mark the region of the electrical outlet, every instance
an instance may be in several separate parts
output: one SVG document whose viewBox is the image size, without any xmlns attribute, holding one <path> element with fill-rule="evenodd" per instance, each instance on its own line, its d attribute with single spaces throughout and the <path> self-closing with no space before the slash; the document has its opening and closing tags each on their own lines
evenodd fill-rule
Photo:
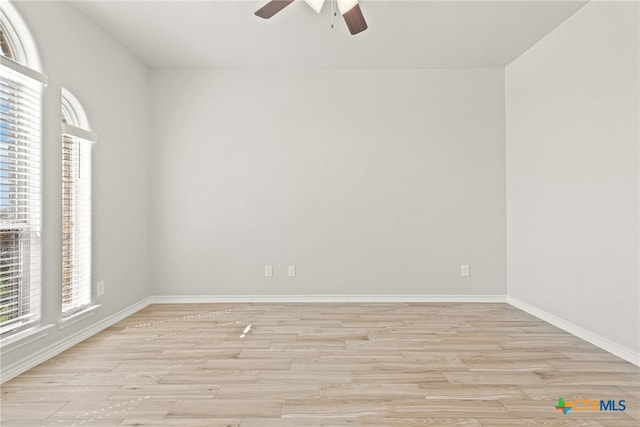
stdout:
<svg viewBox="0 0 640 427">
<path fill-rule="evenodd" d="M 289 265 L 288 268 L 288 276 L 290 277 L 294 277 L 296 275 L 295 266 L 293 265 Z"/>
<path fill-rule="evenodd" d="M 264 268 L 264 276 L 267 277 L 272 277 L 273 275 L 273 266 L 271 265 L 265 265 Z"/>
<path fill-rule="evenodd" d="M 104 290 L 105 292 L 104 285 L 104 281 L 100 281 L 98 282 L 97 283 L 97 296 L 100 297 L 104 295 Z"/>
<path fill-rule="evenodd" d="M 463 277 L 468 277 L 470 274 L 469 265 L 461 265 L 460 275 Z"/>
</svg>

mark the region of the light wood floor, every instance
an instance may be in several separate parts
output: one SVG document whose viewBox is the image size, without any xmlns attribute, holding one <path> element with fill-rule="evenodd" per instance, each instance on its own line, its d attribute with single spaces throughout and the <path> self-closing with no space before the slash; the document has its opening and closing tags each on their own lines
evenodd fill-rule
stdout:
<svg viewBox="0 0 640 427">
<path fill-rule="evenodd" d="M 640 369 L 550 325 L 505 304 L 228 304 L 204 304 L 196 305 L 153 305 L 2 386 L 1 426 L 90 426 L 263 427 L 356 426 L 381 427 L 438 425 L 514 427 L 523 425 L 613 427 L 640 426 Z M 627 400 L 626 412 L 570 412 L 566 415 L 553 408 L 560 396 L 566 399 Z"/>
</svg>

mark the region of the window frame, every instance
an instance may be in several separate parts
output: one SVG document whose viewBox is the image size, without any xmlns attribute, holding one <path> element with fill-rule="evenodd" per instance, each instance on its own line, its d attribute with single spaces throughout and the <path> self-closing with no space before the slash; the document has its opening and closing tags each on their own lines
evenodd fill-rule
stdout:
<svg viewBox="0 0 640 427">
<path fill-rule="evenodd" d="M 61 105 L 62 121 L 61 125 L 62 181 L 62 236 L 61 327 L 65 327 L 70 320 L 79 320 L 82 314 L 92 314 L 97 307 L 94 303 L 95 299 L 92 283 L 92 247 L 91 236 L 92 232 L 91 201 L 92 171 L 91 161 L 93 144 L 97 141 L 97 135 L 91 131 L 86 113 L 77 98 L 66 89 L 62 87 Z"/>
<path fill-rule="evenodd" d="M 48 79 L 39 72 L 40 65 L 35 51 L 29 57 L 23 43 L 34 43 L 19 16 L 5 1 L 0 0 L 0 25 L 4 38 L 5 49 L 0 50 L 0 68 L 3 72 L 3 100 L 5 111 L 2 118 L 3 140 L 7 156 L 2 164 L 6 166 L 6 176 L 3 180 L 7 201 L 15 200 L 16 218 L 6 217 L 0 223 L 0 228 L 5 231 L 3 237 L 18 233 L 15 241 L 17 248 L 7 248 L 10 262 L 19 267 L 5 266 L 16 273 L 16 284 L 7 284 L 10 293 L 15 291 L 9 289 L 17 286 L 17 297 L 9 296 L 5 298 L 7 313 L 16 312 L 14 318 L 10 315 L 0 323 L 0 334 L 4 352 L 7 338 L 20 335 L 29 335 L 24 332 L 36 328 L 41 321 L 42 268 L 41 238 L 42 222 L 42 162 L 41 158 L 42 142 L 42 93 Z M 17 27 L 22 27 L 26 33 L 24 37 L 18 37 Z M 26 122 L 30 130 L 25 134 L 18 133 L 23 131 Z M 20 200 L 28 200 L 28 204 L 21 204 Z M 31 171 L 26 172 L 26 164 Z"/>
</svg>

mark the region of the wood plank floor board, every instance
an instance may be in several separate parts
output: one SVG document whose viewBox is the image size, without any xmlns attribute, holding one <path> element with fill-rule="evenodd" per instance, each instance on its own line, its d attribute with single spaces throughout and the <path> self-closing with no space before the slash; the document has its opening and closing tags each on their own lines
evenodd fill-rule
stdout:
<svg viewBox="0 0 640 427">
<path fill-rule="evenodd" d="M 75 346 L 65 352 L 69 356 L 85 359 L 88 361 L 117 361 L 121 363 L 129 360 L 133 361 L 140 360 L 146 361 L 156 359 L 161 354 L 162 350 L 139 351 L 137 346 L 137 351 L 125 351 L 113 348 L 107 349 L 100 347 L 94 347 L 93 350 L 90 346 L 85 348 L 81 351 L 75 351 Z"/>
<path fill-rule="evenodd" d="M 418 360 L 441 359 L 457 359 L 461 361 L 472 358 L 482 358 L 486 354 L 476 350 L 471 351 L 461 350 L 435 350 L 427 348 L 420 351 L 406 350 L 400 351 L 400 361 L 407 360 Z"/>
<path fill-rule="evenodd" d="M 531 372 L 535 371 L 552 370 L 551 361 L 530 359 L 532 360 L 502 360 L 498 361 L 494 360 L 485 360 L 479 361 L 465 360 L 463 363 L 468 370 L 474 372 Z"/>
<path fill-rule="evenodd" d="M 541 385 L 526 385 L 519 387 L 531 400 L 542 401 L 548 401 L 562 397 L 566 400 L 605 398 L 606 397 L 629 396 L 629 393 L 619 386 L 601 385 L 582 385 L 578 387 L 572 384 L 561 384 L 551 385 L 546 383 Z"/>
<path fill-rule="evenodd" d="M 267 397 L 273 399 L 281 400 L 298 398 L 301 399 L 319 399 L 322 385 L 318 384 L 300 384 L 278 383 L 258 383 L 252 384 L 221 384 L 217 394 L 215 398 L 228 399 L 246 399 L 250 400 L 259 399 Z"/>
<path fill-rule="evenodd" d="M 185 359 L 165 359 L 161 357 L 149 359 L 124 360 L 111 370 L 112 373 L 127 373 L 131 372 L 138 373 L 143 371 L 160 370 L 164 370 L 179 366 L 185 366 L 195 368 L 203 368 L 207 365 L 208 359 L 203 358 L 197 359 L 193 358 Z"/>
<path fill-rule="evenodd" d="M 640 381 L 638 384 L 632 385 L 621 385 L 620 387 L 624 392 L 632 395 L 639 399 L 640 399 Z"/>
<path fill-rule="evenodd" d="M 140 396 L 138 397 L 124 401 L 107 401 L 101 402 L 94 400 L 77 400 L 71 401 L 52 414 L 51 418 L 69 420 L 77 419 L 79 421 L 91 419 L 122 419 L 130 417 L 166 416 L 170 408 L 174 405 L 175 401 L 171 400 L 165 400 L 161 398 L 151 400 L 150 396 Z"/>
<path fill-rule="evenodd" d="M 155 383 L 157 384 L 135 385 L 129 385 L 121 387 L 109 396 L 107 400 L 114 401 L 125 401 L 134 400 L 140 396 L 150 397 L 149 398 L 175 401 L 181 399 L 211 399 L 215 398 L 221 385 L 217 383 L 208 384 L 196 383 L 180 384 L 171 384 Z"/>
<path fill-rule="evenodd" d="M 277 370 L 273 371 L 267 370 L 262 370 L 259 374 L 258 382 L 271 384 L 278 383 L 303 384 L 343 384 L 352 382 L 352 373 L 344 370 L 330 371 L 309 371 L 295 370 L 285 371 Z"/>
<path fill-rule="evenodd" d="M 452 372 L 444 372 L 443 374 L 450 383 L 457 384 L 493 384 L 518 385 L 520 386 L 528 384 L 543 384 L 544 382 L 539 376 L 531 372 L 514 371 L 506 372 L 469 371 L 467 372 L 454 371 Z"/>
<path fill-rule="evenodd" d="M 600 385 L 610 385 L 614 384 L 620 386 L 636 386 L 640 380 L 640 374 L 636 374 L 625 372 L 569 372 L 552 370 L 539 373 L 540 379 L 546 383 L 551 385 L 564 384 L 571 384 L 577 386 Z"/>
<path fill-rule="evenodd" d="M 37 388 L 48 388 L 50 389 L 64 385 L 73 377 L 68 374 L 63 373 L 51 374 L 44 373 L 42 374 L 33 374 L 34 368 L 19 376 L 20 382 L 13 380 L 5 383 L 0 387 L 0 391 L 6 388 L 20 389 L 28 387 Z"/>
<path fill-rule="evenodd" d="M 637 427 L 639 424 L 637 420 L 631 420 L 625 421 L 618 419 L 613 418 L 609 418 L 607 419 L 603 419 L 599 420 L 599 423 L 604 427 Z"/>
<path fill-rule="evenodd" d="M 317 341 L 323 341 L 342 340 L 351 339 L 355 340 L 364 339 L 368 339 L 372 334 L 372 330 L 367 328 L 328 327 L 321 327 L 314 330 L 313 333 L 307 334 L 298 334 L 296 338 L 300 340 Z M 300 321 L 303 322 L 302 318 Z M 378 332 L 383 333 L 384 331 Z"/>
<path fill-rule="evenodd" d="M 314 359 L 320 357 L 320 351 L 316 349 L 275 349 L 258 350 L 248 349 L 240 352 L 238 357 L 242 359 L 282 359 L 284 358 L 293 360 L 298 359 L 305 359 L 303 360 Z"/>
<path fill-rule="evenodd" d="M 345 349 L 343 350 L 322 351 L 319 356 L 321 359 L 328 360 L 339 360 L 355 362 L 376 362 L 379 360 L 383 360 L 396 359 L 401 360 L 403 357 L 399 350 L 366 350 L 360 349 L 356 351 Z"/>
<path fill-rule="evenodd" d="M 330 400 L 338 400 L 342 399 L 347 400 L 390 399 L 421 399 L 425 396 L 418 384 L 377 384 L 374 388 L 367 384 L 330 384 L 321 386 L 320 398 Z"/>
<path fill-rule="evenodd" d="M 376 365 L 377 369 L 385 371 L 389 370 L 394 371 L 414 372 L 433 371 L 444 371 L 467 370 L 468 368 L 463 364 L 459 358 L 451 357 L 426 357 L 422 359 L 413 359 L 407 358 L 397 361 L 392 360 L 388 361 L 384 360 L 378 361 Z"/>
<path fill-rule="evenodd" d="M 425 396 L 425 399 L 432 400 L 479 400 L 483 401 L 490 400 L 499 400 L 508 399 L 513 400 L 520 399 L 529 400 L 532 398 L 525 394 L 522 387 L 514 385 L 494 385 L 482 384 L 466 385 L 463 387 L 448 382 L 440 384 L 421 384 L 420 388 Z M 555 395 L 549 398 L 550 400 L 557 399 Z"/>
<path fill-rule="evenodd" d="M 583 420 L 564 417 L 566 418 L 555 418 L 507 419 L 482 419 L 480 420 L 482 427 L 531 427 L 535 426 L 554 427 L 603 427 L 602 423 L 592 420 Z M 619 426 L 622 427 L 624 423 Z"/>
<path fill-rule="evenodd" d="M 69 403 L 65 401 L 42 402 L 29 400 L 27 401 L 2 401 L 1 406 L 2 412 L 1 410 L 2 421 L 0 425 L 5 424 L 5 420 L 21 420 L 44 419 L 52 415 L 63 407 Z"/>
<path fill-rule="evenodd" d="M 349 340 L 345 342 L 345 346 L 347 349 L 356 351 L 363 350 L 367 351 L 371 350 L 375 351 L 380 350 L 384 350 L 389 348 L 393 348 L 397 350 L 422 350 L 423 348 L 424 342 L 420 341 L 406 341 L 402 340 L 392 341 L 382 341 L 360 340 Z"/>
<path fill-rule="evenodd" d="M 603 372 L 624 373 L 637 374 L 638 368 L 628 363 L 618 359 L 618 360 L 605 361 L 563 360 L 549 360 L 547 363 L 551 369 L 566 372 Z"/>
<path fill-rule="evenodd" d="M 405 417 L 399 418 L 364 418 L 361 422 L 361 426 L 366 427 L 430 427 L 483 427 L 478 419 L 470 418 L 445 418 L 439 417 L 413 418 Z"/>
<path fill-rule="evenodd" d="M 148 418 L 129 418 L 122 421 L 118 426 L 121 427 L 240 427 L 241 419 L 239 418 L 217 419 L 209 417 L 205 417 L 199 418 L 195 417 L 185 418 L 170 418 L 150 417 Z"/>
<path fill-rule="evenodd" d="M 370 398 L 368 399 L 313 399 L 309 400 L 299 399 L 291 399 L 285 400 L 282 412 L 282 418 L 297 419 L 318 418 L 358 418 L 374 416 L 389 416 L 395 412 L 390 399 L 376 399 Z"/>
<path fill-rule="evenodd" d="M 292 369 L 293 361 L 286 359 L 210 359 L 205 362 L 205 367 L 212 369 L 246 370 L 288 370 Z"/>
<path fill-rule="evenodd" d="M 346 371 L 348 372 L 374 370 L 379 368 L 380 362 L 374 360 L 365 362 L 359 361 L 345 360 L 317 359 L 303 360 L 297 359 L 291 361 L 290 369 L 293 371 L 318 371 L 322 372 L 329 371 Z"/>
<path fill-rule="evenodd" d="M 240 427 L 358 427 L 361 425 L 358 419 L 350 418 L 344 418 L 342 419 L 334 417 L 327 418 L 317 417 L 311 419 L 289 418 L 264 418 L 243 418 L 240 424 Z"/>
<path fill-rule="evenodd" d="M 556 359 L 571 360 L 569 357 L 553 348 L 546 348 L 548 349 L 534 350 L 504 350 L 494 353 L 480 353 L 472 355 L 465 355 L 461 356 L 462 361 L 485 361 L 494 360 L 498 361 L 531 360 L 539 361 L 540 360 L 551 360 Z"/>
<path fill-rule="evenodd" d="M 402 427 L 423 426 L 509 427 L 528 426 L 624 427 L 640 425 L 640 369 L 509 305 L 476 303 L 248 304 L 182 304 L 152 305 L 3 385 L 0 391 L 0 425 L 12 427 L 41 426 L 88 427 L 144 426 L 157 427 Z M 559 399 L 625 399 L 628 409 L 624 412 L 580 413 L 571 410 L 566 416 L 554 408 Z"/>
<path fill-rule="evenodd" d="M 446 418 L 508 418 L 512 416 L 505 408 L 501 402 L 496 400 L 470 400 L 449 399 L 445 400 L 418 400 L 414 401 L 408 400 L 396 401 L 392 402 L 395 410 L 395 416 L 400 417 L 423 418 L 427 417 Z"/>
<path fill-rule="evenodd" d="M 447 381 L 443 373 L 436 371 L 426 371 L 420 372 L 406 371 L 383 371 L 378 369 L 370 371 L 354 371 L 352 374 L 352 382 L 356 384 L 369 384 L 373 385 L 378 384 L 429 384 L 446 383 Z"/>
<path fill-rule="evenodd" d="M 566 356 L 567 359 L 577 361 L 606 361 L 619 362 L 620 360 L 619 358 L 601 349 L 592 347 L 587 349 L 587 351 L 563 350 L 561 353 Z"/>
<path fill-rule="evenodd" d="M 234 383 L 255 383 L 262 371 L 258 370 L 242 370 L 208 369 L 194 369 L 187 367 L 183 367 L 178 369 L 173 369 L 169 372 L 163 375 L 158 381 L 163 384 L 211 384 Z"/>
<path fill-rule="evenodd" d="M 162 352 L 158 357 L 164 360 L 173 359 L 208 359 L 231 358 L 236 358 L 240 356 L 241 351 L 235 349 L 223 350 L 217 350 L 213 349 L 209 350 L 185 349 L 177 350 L 167 350 Z"/>
<path fill-rule="evenodd" d="M 119 427 L 124 420 L 112 419 L 105 420 L 99 419 L 94 419 L 89 424 L 85 423 L 80 425 L 77 420 L 45 420 L 44 424 L 41 420 L 33 419 L 35 420 L 13 420 L 7 421 L 1 426 L 18 427 L 36 427 L 73 426 L 74 423 L 77 426 L 83 426 L 88 425 L 92 427 Z"/>
<path fill-rule="evenodd" d="M 321 351 L 336 349 L 342 349 L 349 348 L 345 341 L 336 341 L 338 340 L 324 342 L 303 340 L 296 340 L 287 342 L 279 341 L 273 341 L 269 347 L 272 350 L 298 350 Z"/>
<path fill-rule="evenodd" d="M 444 340 L 439 342 L 428 342 L 422 343 L 422 348 L 428 351 L 453 352 L 458 352 L 462 353 L 469 352 L 487 353 L 494 352 L 499 352 L 503 350 L 503 347 L 498 343 L 491 343 L 479 341 L 466 343 L 462 340 L 456 342 Z"/>
<path fill-rule="evenodd" d="M 400 341 L 405 342 L 433 342 L 431 341 L 441 342 L 443 338 L 438 333 L 422 333 L 424 332 L 409 333 L 393 332 L 389 330 L 384 331 L 369 333 L 366 336 L 362 337 L 373 342 L 380 342 L 391 343 Z"/>
<path fill-rule="evenodd" d="M 98 384 L 103 385 L 127 385 L 150 384 L 156 384 L 158 380 L 168 373 L 168 370 L 146 370 L 137 372 L 129 372 L 90 374 L 78 374 L 68 377 L 63 384 L 71 386 L 89 386 Z"/>
<path fill-rule="evenodd" d="M 283 408 L 283 400 L 261 399 L 253 399 L 249 401 L 245 399 L 216 399 L 207 401 L 206 403 L 201 400 L 177 400 L 168 412 L 168 417 L 178 417 L 182 418 L 199 417 L 223 418 L 250 417 L 281 417 Z"/>
<path fill-rule="evenodd" d="M 2 402 L 63 402 L 81 399 L 97 400 L 102 401 L 109 399 L 115 393 L 120 389 L 120 386 L 104 386 L 95 384 L 90 386 L 65 386 L 45 387 L 31 385 L 23 387 L 5 387 L 4 384 L 1 388 L 1 396 Z"/>
<path fill-rule="evenodd" d="M 244 340 L 241 344 L 234 339 L 233 341 L 225 341 L 221 342 L 213 341 L 202 342 L 193 346 L 193 350 L 199 351 L 230 349 L 228 350 L 241 348 L 245 349 L 260 349 L 264 350 L 272 348 L 273 340 L 261 339 Z"/>
</svg>

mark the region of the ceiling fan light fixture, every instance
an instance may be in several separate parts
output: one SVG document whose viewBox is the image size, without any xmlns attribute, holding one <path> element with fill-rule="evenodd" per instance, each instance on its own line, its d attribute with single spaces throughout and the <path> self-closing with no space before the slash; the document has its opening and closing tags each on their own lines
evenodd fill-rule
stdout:
<svg viewBox="0 0 640 427">
<path fill-rule="evenodd" d="M 330 0 L 332 5 L 331 29 L 333 26 L 333 17 L 336 16 L 336 5 L 346 24 L 351 34 L 354 35 L 360 33 L 368 28 L 366 21 L 360 8 L 358 0 Z M 269 19 L 296 0 L 270 0 L 268 3 L 255 12 L 255 15 L 265 19 Z M 320 12 L 326 0 L 306 0 L 304 1 L 318 13 Z"/>
<path fill-rule="evenodd" d="M 305 1 L 316 13 L 320 13 L 321 9 L 322 9 L 325 2 L 325 0 L 305 0 Z"/>
<path fill-rule="evenodd" d="M 338 8 L 342 16 L 343 15 L 344 15 L 352 9 L 357 5 L 358 5 L 358 0 L 337 0 L 337 2 Z"/>
</svg>

